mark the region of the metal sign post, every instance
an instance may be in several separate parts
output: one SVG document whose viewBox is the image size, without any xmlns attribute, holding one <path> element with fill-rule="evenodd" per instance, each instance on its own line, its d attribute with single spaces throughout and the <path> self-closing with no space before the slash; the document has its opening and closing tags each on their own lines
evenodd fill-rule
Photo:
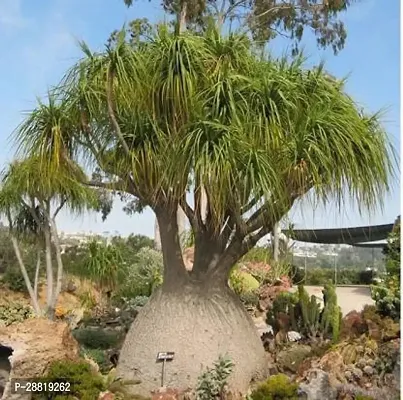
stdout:
<svg viewBox="0 0 403 400">
<path fill-rule="evenodd" d="M 161 384 L 161 387 L 164 387 L 165 379 L 165 370 L 166 362 L 168 361 L 172 361 L 174 358 L 175 353 L 173 352 L 159 352 L 157 355 L 157 362 L 162 362 Z"/>
</svg>

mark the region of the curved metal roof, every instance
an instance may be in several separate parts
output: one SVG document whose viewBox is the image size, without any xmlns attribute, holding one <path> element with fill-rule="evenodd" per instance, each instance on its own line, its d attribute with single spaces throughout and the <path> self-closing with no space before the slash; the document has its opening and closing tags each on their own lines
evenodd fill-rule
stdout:
<svg viewBox="0 0 403 400">
<path fill-rule="evenodd" d="M 283 231 L 287 236 L 294 240 L 320 244 L 343 244 L 356 245 L 359 247 L 383 247 L 386 245 L 382 243 L 364 243 L 369 242 L 385 240 L 392 231 L 395 224 L 385 224 L 383 225 L 367 226 L 335 229 L 319 229 L 315 230 L 309 229 L 301 230 Z"/>
</svg>

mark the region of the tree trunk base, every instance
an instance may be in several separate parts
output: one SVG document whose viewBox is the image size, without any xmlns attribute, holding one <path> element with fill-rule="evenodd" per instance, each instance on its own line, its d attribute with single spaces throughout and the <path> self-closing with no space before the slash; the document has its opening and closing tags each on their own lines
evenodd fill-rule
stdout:
<svg viewBox="0 0 403 400">
<path fill-rule="evenodd" d="M 211 368 L 220 356 L 227 356 L 235 365 L 228 382 L 230 390 L 235 393 L 246 393 L 251 381 L 262 379 L 267 375 L 268 361 L 261 341 L 252 320 L 237 297 L 228 287 L 210 289 L 192 284 L 184 287 L 180 286 L 175 290 L 166 291 L 162 288 L 156 291 L 148 303 L 139 314 L 128 332 L 125 342 L 121 351 L 117 371 L 118 376 L 125 380 L 140 381 L 137 385 L 127 388 L 133 393 L 146 396 L 161 387 L 163 364 L 157 361 L 157 353 L 162 352 L 175 352 L 174 360 L 165 363 L 164 387 L 185 390 L 196 387 L 198 377 L 208 368 Z"/>
</svg>

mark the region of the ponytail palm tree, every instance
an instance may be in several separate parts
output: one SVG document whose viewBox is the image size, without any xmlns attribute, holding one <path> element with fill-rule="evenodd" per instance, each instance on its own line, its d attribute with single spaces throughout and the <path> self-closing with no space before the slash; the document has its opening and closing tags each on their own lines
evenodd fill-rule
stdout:
<svg viewBox="0 0 403 400">
<path fill-rule="evenodd" d="M 13 245 L 23 275 L 36 312 L 40 314 L 40 307 L 37 296 L 37 284 L 38 276 L 35 277 L 35 283 L 33 288 L 28 276 L 19 250 L 18 239 L 28 232 L 35 237 L 38 249 L 42 248 L 45 252 L 46 274 L 47 285 L 46 312 L 49 317 L 53 318 L 55 306 L 62 287 L 63 267 L 59 237 L 56 224 L 56 218 L 61 210 L 66 206 L 73 212 L 80 212 L 85 209 L 98 206 L 98 198 L 92 189 L 81 184 L 85 177 L 81 169 L 71 161 L 67 164 L 59 164 L 57 169 L 50 169 L 51 166 L 39 157 L 32 157 L 11 163 L 3 172 L 1 178 L 0 203 L 0 212 L 6 216 Z M 54 250 L 57 266 L 57 270 L 53 266 L 53 252 Z M 37 274 L 39 269 L 40 258 L 38 253 Z"/>
<path fill-rule="evenodd" d="M 344 91 L 343 82 L 330 77 L 321 66 L 312 70 L 305 70 L 301 59 L 290 62 L 258 56 L 246 37 L 237 35 L 223 36 L 211 29 L 203 37 L 187 33 L 173 34 L 163 25 L 146 41 L 134 45 L 127 42 L 123 32 L 103 52 L 93 53 L 84 45 L 84 57 L 69 71 L 55 92 L 70 117 L 69 139 L 75 150 L 69 157 L 79 162 L 76 154 L 82 154 L 105 173 L 103 181 L 87 183 L 134 195 L 142 204 L 152 208 L 158 220 L 164 264 L 164 281 L 135 321 L 122 348 L 118 370 L 121 376 L 142 381 L 135 390 L 147 393 L 158 386 L 161 371 L 154 357 L 160 351 L 175 351 L 175 360 L 171 365 L 167 384 L 179 388 L 193 387 L 202 368 L 209 366 L 222 354 L 227 354 L 236 365 L 229 383 L 232 389 L 244 392 L 252 378 L 264 373 L 267 363 L 262 345 L 251 320 L 228 286 L 228 276 L 234 264 L 273 229 L 274 225 L 304 196 L 311 193 L 324 203 L 335 198 L 341 205 L 351 197 L 366 209 L 375 206 L 387 190 L 392 167 L 387 139 L 376 115 L 365 115 Z M 193 271 L 187 272 L 182 258 L 176 212 L 179 205 L 184 210 L 194 235 L 195 253 Z M 51 158 L 46 150 L 53 136 L 27 135 L 23 129 L 17 138 L 25 152 Z M 206 215 L 202 215 L 202 187 L 206 194 Z"/>
</svg>

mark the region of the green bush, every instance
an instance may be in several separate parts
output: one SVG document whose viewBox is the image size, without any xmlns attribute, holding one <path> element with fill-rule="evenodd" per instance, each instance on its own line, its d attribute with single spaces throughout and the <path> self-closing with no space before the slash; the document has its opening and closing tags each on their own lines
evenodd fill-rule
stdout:
<svg viewBox="0 0 403 400">
<path fill-rule="evenodd" d="M 240 296 L 244 295 L 244 294 L 256 291 L 259 287 L 259 281 L 255 278 L 249 273 L 241 270 L 239 268 L 235 267 L 231 272 L 229 280 L 229 284 L 233 291 Z"/>
<path fill-rule="evenodd" d="M 378 285 L 371 287 L 371 291 L 372 297 L 376 304 L 377 309 L 380 315 L 396 320 L 400 320 L 400 270 L 401 266 L 400 261 L 400 215 L 396 222 L 393 230 L 388 239 L 388 244 L 384 252 L 385 256 L 387 274 L 384 282 Z"/>
<path fill-rule="evenodd" d="M 149 299 L 149 297 L 145 296 L 137 296 L 134 298 L 123 298 L 122 300 L 124 301 L 123 305 L 123 309 L 126 310 L 132 310 L 140 308 L 146 305 Z"/>
<path fill-rule="evenodd" d="M 259 303 L 259 295 L 257 291 L 254 291 L 250 292 L 244 293 L 240 295 L 240 299 L 244 305 L 256 307 Z"/>
<path fill-rule="evenodd" d="M 252 392 L 251 397 L 252 400 L 298 400 L 298 386 L 296 383 L 292 383 L 286 375 L 281 374 L 271 376 L 268 380 L 261 384 Z"/>
<path fill-rule="evenodd" d="M 46 383 L 65 382 L 70 383 L 70 392 L 66 395 L 58 393 L 38 393 L 33 396 L 33 400 L 72 400 L 77 398 L 81 400 L 94 400 L 98 398 L 100 392 L 105 390 L 105 382 L 101 375 L 95 373 L 91 370 L 91 366 L 86 362 L 74 362 L 65 360 L 52 363 L 46 375 L 38 381 Z"/>
<path fill-rule="evenodd" d="M 8 303 L 0 305 L 0 322 L 7 326 L 13 323 L 20 322 L 25 320 L 34 316 L 32 308 L 19 303 L 13 302 Z"/>
<path fill-rule="evenodd" d="M 122 338 L 120 337 L 122 336 L 120 332 L 108 331 L 101 329 L 83 328 L 79 328 L 72 332 L 74 337 L 78 342 L 82 346 L 89 349 L 99 349 L 103 350 L 110 349 L 116 347 Z"/>
<path fill-rule="evenodd" d="M 142 248 L 140 250 L 131 264 L 126 265 L 122 272 L 121 277 L 115 297 L 128 298 L 134 298 L 140 296 L 144 296 L 149 297 L 156 288 L 161 285 L 162 281 L 163 260 L 160 252 L 150 248 Z"/>
<path fill-rule="evenodd" d="M 84 355 L 94 361 L 99 367 L 99 369 L 101 373 L 105 373 L 109 372 L 112 367 L 112 365 L 105 351 L 106 350 L 96 349 L 91 349 L 83 348 L 82 351 L 83 355 Z"/>
<path fill-rule="evenodd" d="M 3 276 L 2 280 L 7 287 L 11 290 L 17 292 L 27 293 L 28 292 L 24 279 L 20 270 L 16 268 L 8 268 Z"/>
<path fill-rule="evenodd" d="M 395 320 L 400 320 L 400 282 L 398 277 L 392 277 L 387 279 L 385 283 L 371 287 L 371 296 L 375 303 L 378 311 L 381 316 L 385 317 L 389 317 Z"/>
</svg>

